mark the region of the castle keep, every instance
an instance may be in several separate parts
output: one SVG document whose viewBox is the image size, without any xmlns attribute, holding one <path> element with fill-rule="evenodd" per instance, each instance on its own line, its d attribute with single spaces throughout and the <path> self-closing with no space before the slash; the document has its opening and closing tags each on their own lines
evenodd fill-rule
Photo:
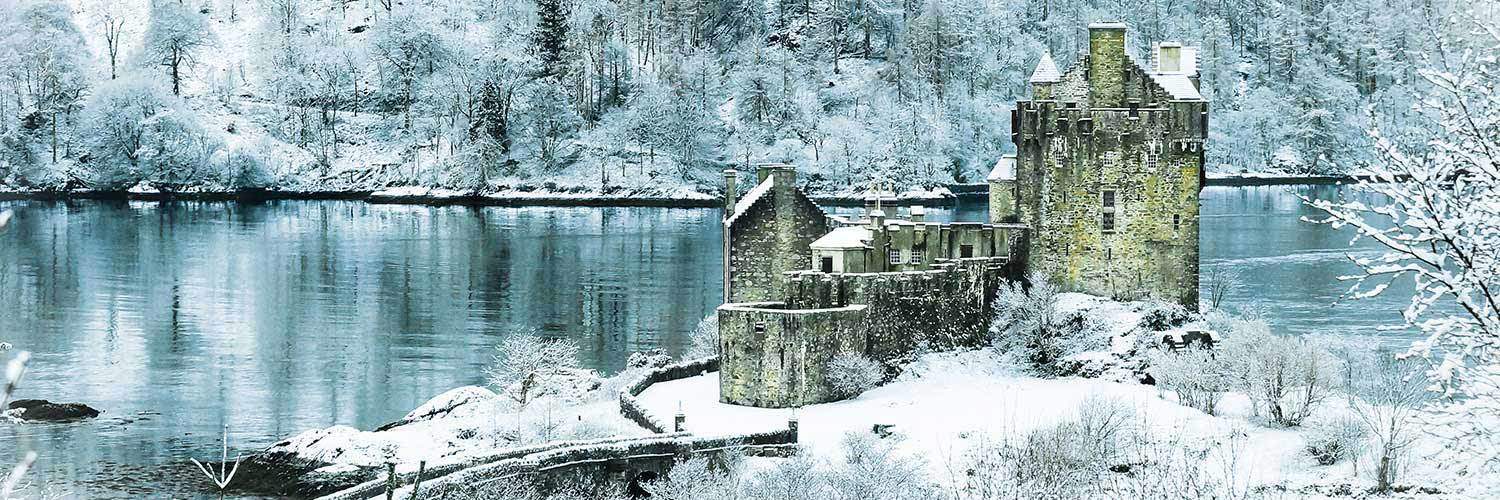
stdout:
<svg viewBox="0 0 1500 500">
<path fill-rule="evenodd" d="M 1096 23 L 1089 26 L 1089 49 L 1070 70 L 1060 73 L 1049 56 L 1044 55 L 1031 78 L 1033 99 L 1020 101 L 1012 113 L 1012 139 L 1016 146 L 1013 186 L 991 180 L 993 186 L 1013 189 L 1015 212 L 991 210 L 992 221 L 1011 216 L 1032 228 L 1028 267 L 1043 273 L 1066 290 L 1124 299 L 1155 297 L 1196 308 L 1198 300 L 1198 228 L 1208 107 L 1197 88 L 1196 48 L 1166 42 L 1153 47 L 1149 69 L 1126 54 L 1126 26 L 1120 23 Z"/>
<path fill-rule="evenodd" d="M 1027 270 L 1039 271 L 1065 289 L 1124 299 L 1156 297 L 1196 308 L 1198 297 L 1198 202 L 1207 125 L 1207 103 L 1197 91 L 1195 48 L 1166 43 L 1154 46 L 1149 70 L 1127 55 L 1124 24 L 1091 24 L 1089 49 L 1069 71 L 1060 72 L 1050 56 L 1045 54 L 1031 77 L 1032 99 L 1019 101 L 1011 117 L 1017 154 L 1001 157 L 988 177 L 990 223 L 934 223 L 919 206 L 905 213 L 871 198 L 859 218 L 832 217 L 796 187 L 796 170 L 788 165 L 759 166 L 754 185 L 739 199 L 735 171 L 725 171 L 724 265 L 725 303 L 718 310 L 720 334 L 720 400 L 727 403 L 766 407 L 793 407 L 833 400 L 825 375 L 830 359 L 841 353 L 856 353 L 884 362 L 898 360 L 924 347 L 939 349 L 984 343 L 997 289 L 1004 281 L 1020 279 Z"/>
</svg>

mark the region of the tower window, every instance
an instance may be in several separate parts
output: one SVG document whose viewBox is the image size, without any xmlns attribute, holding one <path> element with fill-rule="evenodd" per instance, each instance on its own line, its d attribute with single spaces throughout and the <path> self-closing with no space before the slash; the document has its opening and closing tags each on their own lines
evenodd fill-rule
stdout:
<svg viewBox="0 0 1500 500">
<path fill-rule="evenodd" d="M 892 249 L 888 251 L 888 257 L 890 265 L 899 265 L 902 261 L 900 251 L 896 249 Z"/>
<path fill-rule="evenodd" d="M 1104 212 L 1102 219 L 1102 229 L 1106 232 L 1113 232 L 1115 229 L 1115 212 Z"/>
<path fill-rule="evenodd" d="M 1130 118 L 1138 118 L 1139 114 L 1139 102 L 1130 102 L 1128 105 Z"/>
<path fill-rule="evenodd" d="M 833 273 L 834 261 L 833 257 L 825 256 L 821 258 L 821 271 L 824 273 Z"/>
<path fill-rule="evenodd" d="M 1107 209 L 1111 209 L 1115 208 L 1116 192 L 1112 190 L 1107 190 L 1102 192 L 1102 199 L 1103 207 Z"/>
<path fill-rule="evenodd" d="M 974 253 L 974 249 L 973 245 L 966 244 L 960 246 L 960 258 L 972 258 Z"/>
<path fill-rule="evenodd" d="M 911 251 L 910 264 L 919 264 L 923 261 L 924 255 L 924 251 L 922 250 L 915 249 Z"/>
<path fill-rule="evenodd" d="M 754 324 L 754 331 L 756 335 L 764 335 L 765 331 L 765 324 L 762 322 L 758 322 Z"/>
<path fill-rule="evenodd" d="M 1181 226 L 1181 214 L 1173 214 L 1173 228 L 1174 232 L 1179 231 Z"/>
</svg>

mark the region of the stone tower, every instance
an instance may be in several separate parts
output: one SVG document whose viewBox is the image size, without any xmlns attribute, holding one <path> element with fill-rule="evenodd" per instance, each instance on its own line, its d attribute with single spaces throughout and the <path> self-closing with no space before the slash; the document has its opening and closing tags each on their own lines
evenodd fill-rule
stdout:
<svg viewBox="0 0 1500 500">
<path fill-rule="evenodd" d="M 1028 268 L 1044 273 L 1066 290 L 1124 299 L 1155 297 L 1196 309 L 1198 300 L 1198 256 L 1199 192 L 1202 185 L 1208 104 L 1197 90 L 1196 48 L 1164 43 L 1153 48 L 1151 68 L 1143 67 L 1127 54 L 1126 26 L 1122 23 L 1096 23 L 1089 26 L 1089 49 L 1072 68 L 1059 74 L 1049 54 L 1045 55 L 1031 79 L 1034 99 L 1019 101 L 1012 115 L 1012 138 L 1017 147 L 1015 210 L 1021 222 L 1031 226 Z"/>
</svg>

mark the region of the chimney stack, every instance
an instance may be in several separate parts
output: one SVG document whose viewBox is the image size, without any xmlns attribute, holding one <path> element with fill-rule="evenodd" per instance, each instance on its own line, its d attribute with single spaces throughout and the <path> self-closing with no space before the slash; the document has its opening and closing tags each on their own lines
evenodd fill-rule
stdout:
<svg viewBox="0 0 1500 500">
<path fill-rule="evenodd" d="M 735 208 L 737 201 L 737 188 L 736 184 L 737 178 L 737 172 L 732 169 L 726 169 L 723 171 L 724 179 L 724 191 L 723 198 L 726 217 L 734 213 Z"/>
<path fill-rule="evenodd" d="M 1103 22 L 1089 24 L 1089 43 L 1088 64 L 1091 108 L 1124 108 L 1124 74 L 1129 66 L 1125 51 L 1127 26 L 1120 22 Z"/>
</svg>

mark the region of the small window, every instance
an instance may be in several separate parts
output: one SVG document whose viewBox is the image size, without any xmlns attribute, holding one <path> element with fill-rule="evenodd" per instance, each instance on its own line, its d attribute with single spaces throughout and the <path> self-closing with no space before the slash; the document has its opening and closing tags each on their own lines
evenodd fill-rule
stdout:
<svg viewBox="0 0 1500 500">
<path fill-rule="evenodd" d="M 754 324 L 754 330 L 755 334 L 759 335 L 763 335 L 765 332 L 765 324 L 762 322 L 758 322 Z"/>
<path fill-rule="evenodd" d="M 960 258 L 972 258 L 974 255 L 974 249 L 973 245 L 964 244 L 960 246 Z"/>
<path fill-rule="evenodd" d="M 1129 110 L 1129 118 L 1138 118 L 1139 114 L 1139 102 L 1131 102 L 1128 104 Z"/>
<path fill-rule="evenodd" d="M 821 257 L 821 271 L 824 273 L 832 273 L 834 265 L 834 259 L 829 256 Z"/>
<path fill-rule="evenodd" d="M 1115 230 L 1115 212 L 1104 212 L 1102 219 L 1102 229 L 1106 232 L 1111 232 Z"/>
<path fill-rule="evenodd" d="M 1113 260 L 1112 259 L 1112 249 L 1108 248 L 1106 248 L 1106 254 L 1105 256 L 1107 261 Z"/>
<path fill-rule="evenodd" d="M 924 251 L 915 249 L 911 251 L 910 264 L 918 264 L 922 263 L 924 256 Z"/>
<path fill-rule="evenodd" d="M 1102 196 L 1103 207 L 1109 209 L 1115 208 L 1116 195 L 1115 191 L 1111 190 L 1103 191 Z"/>
<path fill-rule="evenodd" d="M 902 261 L 900 251 L 895 249 L 893 249 L 888 251 L 889 264 L 894 265 L 899 265 Z"/>
<path fill-rule="evenodd" d="M 1057 122 L 1057 128 L 1059 132 L 1064 134 L 1068 133 L 1069 123 L 1068 119 L 1064 118 L 1060 118 Z"/>
<path fill-rule="evenodd" d="M 1173 214 L 1173 228 L 1174 232 L 1179 231 L 1181 226 L 1181 214 Z"/>
</svg>

